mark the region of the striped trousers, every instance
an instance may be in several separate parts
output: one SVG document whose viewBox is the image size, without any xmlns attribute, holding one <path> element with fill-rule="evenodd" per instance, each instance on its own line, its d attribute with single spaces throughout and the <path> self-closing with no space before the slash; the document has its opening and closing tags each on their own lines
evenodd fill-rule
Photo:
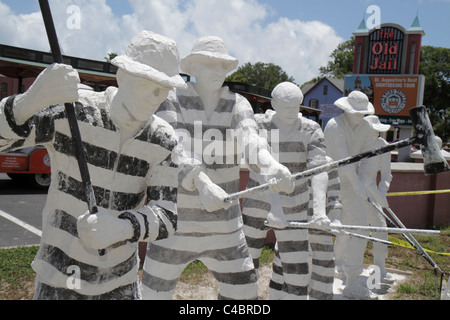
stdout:
<svg viewBox="0 0 450 320">
<path fill-rule="evenodd" d="M 278 230 L 274 230 L 277 241 L 275 245 L 275 254 L 272 277 L 269 286 L 269 295 L 270 299 L 307 299 L 309 282 L 309 240 L 307 229 L 288 229 Z M 255 267 L 259 268 L 259 259 L 264 245 L 268 230 L 264 223 L 270 208 L 270 203 L 254 198 L 245 198 L 243 204 L 243 217 L 244 225 L 243 229 L 246 237 L 250 253 L 253 259 Z"/>
<path fill-rule="evenodd" d="M 171 299 L 175 288 L 181 274 L 188 264 L 196 260 L 201 261 L 211 272 L 218 282 L 219 288 L 219 294 L 218 299 L 225 300 L 256 300 L 258 296 L 257 289 L 257 274 L 250 256 L 243 231 L 241 230 L 228 234 L 215 234 L 188 236 L 177 234 L 167 239 L 153 242 L 148 244 L 147 254 L 143 269 L 143 274 L 141 286 L 143 300 L 166 300 Z"/>
<path fill-rule="evenodd" d="M 334 248 L 332 234 L 304 229 L 289 229 L 274 230 L 277 241 L 275 245 L 275 254 L 272 277 L 269 286 L 270 299 L 308 299 L 333 300 L 334 265 Z M 243 200 L 243 218 L 244 224 L 243 228 L 255 268 L 259 268 L 259 259 L 264 246 L 268 230 L 264 223 L 271 208 L 271 204 L 263 199 L 268 198 L 251 195 Z M 288 220 L 305 222 L 311 217 L 308 210 L 301 213 L 293 209 L 294 213 L 286 215 Z"/>
<path fill-rule="evenodd" d="M 277 241 L 275 245 L 275 255 L 273 263 L 273 270 L 271 280 L 269 286 L 270 299 L 276 300 L 283 299 L 307 299 L 308 296 L 310 300 L 333 300 L 334 267 L 333 238 L 331 234 L 313 230 L 309 231 L 298 229 L 291 229 L 289 230 L 275 230 Z M 246 240 L 254 245 L 249 247 L 256 269 L 259 265 L 259 260 L 266 237 L 267 230 L 260 233 L 261 237 L 255 242 L 255 238 Z M 249 230 L 249 226 L 245 226 L 244 230 Z M 258 242 L 259 246 L 254 246 Z"/>
</svg>

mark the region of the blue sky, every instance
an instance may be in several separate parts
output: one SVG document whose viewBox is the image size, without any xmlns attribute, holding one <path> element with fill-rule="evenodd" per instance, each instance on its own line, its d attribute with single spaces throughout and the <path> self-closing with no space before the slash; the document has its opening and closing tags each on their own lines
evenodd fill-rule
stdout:
<svg viewBox="0 0 450 320">
<path fill-rule="evenodd" d="M 381 23 L 397 23 L 408 30 L 417 14 L 418 14 L 421 25 L 427 34 L 423 39 L 423 44 L 450 48 L 450 37 L 448 33 L 450 30 L 450 0 L 380 0 L 376 1 L 362 0 L 315 0 L 311 1 L 285 0 L 264 0 L 263 2 L 268 4 L 274 8 L 279 16 L 285 16 L 292 19 L 296 18 L 303 20 L 319 20 L 328 24 L 336 30 L 338 35 L 346 39 L 350 38 L 363 18 L 368 19 L 371 14 L 366 14 L 367 8 L 371 5 L 377 5 L 381 11 Z"/>
<path fill-rule="evenodd" d="M 50 0 L 60 42 L 65 54 L 100 60 L 110 52 L 122 52 L 133 35 L 144 28 L 169 36 L 178 42 L 181 56 L 188 54 L 196 37 L 207 35 L 216 35 L 224 39 L 231 53 L 239 59 L 240 63 L 261 61 L 278 64 L 300 84 L 318 75 L 318 68 L 328 62 L 330 54 L 339 43 L 349 39 L 362 20 L 370 17 L 366 12 L 370 4 L 380 7 L 381 23 L 397 23 L 408 30 L 417 14 L 425 34 L 422 44 L 450 48 L 450 0 L 289 0 Z M 0 0 L 0 43 L 47 51 L 48 46 L 42 24 L 37 0 Z M 66 25 L 68 17 L 66 10 L 71 5 L 77 5 L 81 11 L 81 28 L 70 31 Z"/>
</svg>

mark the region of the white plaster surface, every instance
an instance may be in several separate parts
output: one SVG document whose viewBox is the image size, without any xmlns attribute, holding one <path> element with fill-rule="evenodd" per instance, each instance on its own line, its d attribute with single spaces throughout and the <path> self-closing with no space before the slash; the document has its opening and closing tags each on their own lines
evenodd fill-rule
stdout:
<svg viewBox="0 0 450 320">
<path fill-rule="evenodd" d="M 393 283 L 380 283 L 380 288 L 371 290 L 374 295 L 374 300 L 391 300 L 392 295 L 395 291 L 397 286 L 403 281 L 407 279 L 408 274 L 397 270 L 387 268 L 388 275 L 391 279 Z M 343 280 L 336 276 L 334 280 L 333 293 L 334 291 L 334 300 L 362 300 L 357 294 L 356 296 L 351 298 L 343 296 L 343 291 L 345 287 Z M 359 282 L 364 286 L 371 274 L 372 270 L 371 266 L 366 266 L 362 274 L 359 278 Z"/>
</svg>

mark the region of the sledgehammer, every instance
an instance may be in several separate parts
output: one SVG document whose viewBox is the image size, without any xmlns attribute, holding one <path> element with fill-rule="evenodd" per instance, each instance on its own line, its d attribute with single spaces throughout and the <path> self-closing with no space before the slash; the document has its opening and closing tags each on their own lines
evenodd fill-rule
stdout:
<svg viewBox="0 0 450 320">
<path fill-rule="evenodd" d="M 420 144 L 424 162 L 424 169 L 425 175 L 431 175 L 450 170 L 450 167 L 440 152 L 440 148 L 436 141 L 434 132 L 427 112 L 425 106 L 418 106 L 410 109 L 410 114 L 416 134 L 415 136 L 380 148 L 336 161 L 292 175 L 292 179 L 297 180 L 319 174 L 323 172 L 327 172 L 339 167 L 348 165 L 360 161 L 364 159 L 373 157 L 414 144 Z M 229 195 L 224 201 L 232 201 L 259 192 L 268 190 L 270 186 L 278 182 L 275 180 L 264 184 Z"/>
</svg>

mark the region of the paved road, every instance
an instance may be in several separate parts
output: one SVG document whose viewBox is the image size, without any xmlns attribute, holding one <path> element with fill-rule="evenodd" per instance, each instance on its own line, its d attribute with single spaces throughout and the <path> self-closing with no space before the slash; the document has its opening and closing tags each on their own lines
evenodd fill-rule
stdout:
<svg viewBox="0 0 450 320">
<path fill-rule="evenodd" d="M 42 211 L 45 205 L 47 195 L 46 191 L 27 188 L 26 186 L 16 184 L 4 174 L 0 173 L 0 248 L 16 246 L 40 244 L 40 238 L 39 234 L 42 226 Z"/>
</svg>

